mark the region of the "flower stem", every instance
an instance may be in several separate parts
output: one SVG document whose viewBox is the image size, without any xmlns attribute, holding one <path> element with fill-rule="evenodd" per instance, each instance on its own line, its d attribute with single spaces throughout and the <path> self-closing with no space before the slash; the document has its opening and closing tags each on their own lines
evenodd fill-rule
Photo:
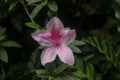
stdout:
<svg viewBox="0 0 120 80">
<path fill-rule="evenodd" d="M 36 22 L 32 19 L 32 18 L 25 4 L 23 4 L 23 6 L 30 20 L 34 23 Z"/>
</svg>

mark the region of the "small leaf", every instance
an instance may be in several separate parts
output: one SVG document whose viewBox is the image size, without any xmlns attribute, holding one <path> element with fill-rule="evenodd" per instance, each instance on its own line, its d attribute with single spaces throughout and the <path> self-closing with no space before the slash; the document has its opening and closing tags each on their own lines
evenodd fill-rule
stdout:
<svg viewBox="0 0 120 80">
<path fill-rule="evenodd" d="M 27 64 L 28 68 L 31 70 L 35 68 L 36 66 L 40 66 L 39 65 L 38 63 L 39 63 L 38 60 L 39 62 L 39 58 L 40 54 L 39 53 L 38 55 L 39 51 L 37 47 L 32 53 L 30 56 L 30 58 Z"/>
<path fill-rule="evenodd" d="M 85 42 L 77 40 L 75 40 L 69 44 L 72 44 L 76 46 L 84 45 L 85 43 Z"/>
<path fill-rule="evenodd" d="M 49 78 L 50 73 L 46 70 L 44 69 L 38 69 L 40 70 L 36 70 L 36 73 L 38 77 L 43 78 Z"/>
<path fill-rule="evenodd" d="M 52 11 L 57 12 L 58 8 L 58 7 L 55 1 L 50 1 L 47 6 L 48 6 L 48 8 Z"/>
<path fill-rule="evenodd" d="M 50 10 L 47 12 L 48 17 L 54 17 L 52 16 L 56 13 Z"/>
<path fill-rule="evenodd" d="M 116 27 L 118 28 L 118 32 L 120 32 L 120 26 Z"/>
<path fill-rule="evenodd" d="M 31 13 L 31 17 L 34 18 L 36 15 L 37 17 L 37 15 L 42 8 L 47 4 L 48 0 L 43 0 L 45 1 L 42 1 L 40 5 L 36 6 Z"/>
<path fill-rule="evenodd" d="M 51 62 L 44 65 L 46 66 L 44 66 L 48 71 L 53 72 L 56 67 L 56 63 L 55 62 Z"/>
<path fill-rule="evenodd" d="M 63 78 L 61 77 L 57 77 L 53 80 L 63 80 Z"/>
<path fill-rule="evenodd" d="M 85 56 L 84 59 L 86 62 L 94 56 L 95 55 L 92 54 Z"/>
<path fill-rule="evenodd" d="M 28 23 L 25 23 L 25 25 L 31 28 L 33 28 L 37 30 L 40 30 L 41 28 L 39 24 L 30 22 L 26 22 Z"/>
<path fill-rule="evenodd" d="M 120 46 L 118 46 L 117 51 L 118 54 L 120 54 Z"/>
<path fill-rule="evenodd" d="M 36 6 L 31 13 L 31 17 L 34 18 L 36 15 L 37 17 L 38 12 L 44 7 L 40 4 L 41 5 Z"/>
<path fill-rule="evenodd" d="M 0 45 L 4 47 L 16 47 L 20 48 L 21 46 L 21 45 L 14 41 L 3 41 L 5 42 L 1 42 Z"/>
<path fill-rule="evenodd" d="M 35 71 L 37 75 L 38 74 L 47 74 L 48 72 L 48 71 L 44 69 L 40 69 Z"/>
<path fill-rule="evenodd" d="M 9 0 L 4 0 L 6 2 Z"/>
<path fill-rule="evenodd" d="M 41 4 L 42 6 L 46 6 L 48 2 L 48 0 L 42 0 Z"/>
<path fill-rule="evenodd" d="M 53 71 L 55 72 L 53 73 L 58 74 L 64 71 L 69 65 L 65 64 L 63 64 L 61 65 Z"/>
<path fill-rule="evenodd" d="M 8 54 L 7 53 L 4 49 L 0 48 L 0 59 L 5 62 L 8 62 Z"/>
<path fill-rule="evenodd" d="M 120 0 L 116 0 L 119 4 L 120 6 Z"/>
<path fill-rule="evenodd" d="M 15 0 L 10 4 L 9 9 L 9 11 L 13 9 L 18 3 L 18 2 L 19 1 Z"/>
<path fill-rule="evenodd" d="M 70 44 L 69 46 L 72 50 L 73 52 L 77 53 L 81 53 L 82 52 L 79 48 L 74 45 Z"/>
<path fill-rule="evenodd" d="M 31 72 L 25 70 L 28 69 L 25 63 L 20 62 L 16 62 L 18 63 L 15 63 L 9 66 L 7 73 L 9 76 L 14 76 L 14 79 L 17 79 L 20 75 L 24 75 L 25 74 L 23 73 L 28 74 Z"/>
<path fill-rule="evenodd" d="M 96 74 L 96 80 L 102 80 L 101 74 Z"/>
<path fill-rule="evenodd" d="M 38 49 L 44 49 L 46 47 L 44 46 L 39 46 Z"/>
<path fill-rule="evenodd" d="M 0 35 L 3 35 L 5 33 L 6 29 L 6 28 L 0 26 Z"/>
<path fill-rule="evenodd" d="M 22 4 L 24 4 L 24 0 L 20 0 L 18 1 Z"/>
<path fill-rule="evenodd" d="M 98 49 L 98 51 L 104 54 L 105 56 L 106 54 L 106 58 L 110 61 L 114 60 L 114 56 L 112 46 L 107 43 L 103 40 L 101 40 L 96 37 L 89 37 L 83 40 L 88 43 Z"/>
<path fill-rule="evenodd" d="M 2 35 L 1 37 L 0 35 L 0 41 L 4 40 L 6 37 L 6 35 Z"/>
<path fill-rule="evenodd" d="M 65 76 L 64 76 L 62 80 L 81 80 L 81 79 L 74 76 L 71 76 L 67 75 Z"/>
<path fill-rule="evenodd" d="M 43 0 L 25 0 L 29 3 L 27 4 L 31 4 L 42 1 Z"/>
<path fill-rule="evenodd" d="M 76 62 L 74 63 L 76 63 L 75 65 L 75 69 L 76 67 L 77 71 L 72 73 L 75 74 L 73 75 L 80 77 L 85 77 L 86 67 L 84 62 L 82 58 L 81 60 L 80 58 L 76 56 L 75 59 Z"/>
<path fill-rule="evenodd" d="M 115 15 L 119 20 L 120 18 L 120 10 L 118 9 L 116 9 L 115 11 Z"/>
<path fill-rule="evenodd" d="M 87 71 L 86 75 L 89 80 L 95 80 L 95 75 L 96 77 L 94 69 L 95 68 L 91 65 L 93 64 L 88 64 L 86 67 L 87 70 L 85 71 Z"/>
</svg>

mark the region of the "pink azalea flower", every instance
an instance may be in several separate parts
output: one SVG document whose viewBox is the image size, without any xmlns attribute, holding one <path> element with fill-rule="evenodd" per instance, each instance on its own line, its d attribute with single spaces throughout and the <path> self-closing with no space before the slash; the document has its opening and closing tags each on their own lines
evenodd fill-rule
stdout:
<svg viewBox="0 0 120 80">
<path fill-rule="evenodd" d="M 47 29 L 42 31 L 41 30 L 37 30 L 36 32 L 32 34 L 33 39 L 35 39 L 40 45 L 45 46 L 47 47 L 42 51 L 41 56 L 41 61 L 42 65 L 45 65 L 46 63 L 54 61 L 57 55 L 58 55 L 58 56 L 62 62 L 67 63 L 65 64 L 73 65 L 74 63 L 74 58 L 72 50 L 71 50 L 67 45 L 75 39 L 76 35 L 76 31 L 74 29 L 70 30 L 70 28 L 64 28 L 63 24 L 59 18 L 55 17 L 53 17 L 47 24 L 47 26 L 46 24 Z"/>
</svg>

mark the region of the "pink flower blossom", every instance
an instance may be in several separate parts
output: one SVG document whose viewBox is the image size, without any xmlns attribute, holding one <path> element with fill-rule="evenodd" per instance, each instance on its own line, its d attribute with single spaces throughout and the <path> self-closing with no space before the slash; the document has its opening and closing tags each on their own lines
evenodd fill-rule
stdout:
<svg viewBox="0 0 120 80">
<path fill-rule="evenodd" d="M 42 65 L 45 65 L 46 63 L 54 61 L 57 55 L 58 55 L 58 56 L 62 62 L 67 63 L 65 64 L 73 65 L 74 63 L 74 58 L 72 50 L 67 46 L 67 45 L 75 39 L 76 35 L 76 32 L 73 28 L 72 30 L 69 28 L 64 28 L 63 24 L 59 18 L 55 17 L 53 17 L 47 24 L 47 26 L 46 24 L 47 29 L 42 31 L 41 30 L 37 30 L 36 32 L 32 34 L 33 39 L 35 39 L 40 45 L 45 46 L 47 47 L 42 51 L 41 56 L 41 61 Z"/>
</svg>

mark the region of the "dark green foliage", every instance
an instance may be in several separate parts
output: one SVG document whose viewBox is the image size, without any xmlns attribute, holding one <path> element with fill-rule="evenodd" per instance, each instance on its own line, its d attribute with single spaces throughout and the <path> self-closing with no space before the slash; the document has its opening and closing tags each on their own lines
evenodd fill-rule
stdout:
<svg viewBox="0 0 120 80">
<path fill-rule="evenodd" d="M 120 80 L 120 0 L 0 0 L 0 80 Z M 54 62 L 48 63 L 44 66 L 41 65 L 40 59 L 40 55 L 45 46 L 40 46 L 37 42 L 32 39 L 31 34 L 32 33 L 36 30 L 42 30 L 46 28 L 46 24 L 51 17 L 53 17 L 54 16 L 58 16 L 63 22 L 65 26 L 65 27 L 69 27 L 76 30 L 77 35 L 76 40 L 72 42 L 68 45 L 72 50 L 74 52 L 75 58 L 75 64 L 71 66 L 66 64 L 64 64 L 60 61 L 58 57 L 57 58 Z"/>
</svg>

